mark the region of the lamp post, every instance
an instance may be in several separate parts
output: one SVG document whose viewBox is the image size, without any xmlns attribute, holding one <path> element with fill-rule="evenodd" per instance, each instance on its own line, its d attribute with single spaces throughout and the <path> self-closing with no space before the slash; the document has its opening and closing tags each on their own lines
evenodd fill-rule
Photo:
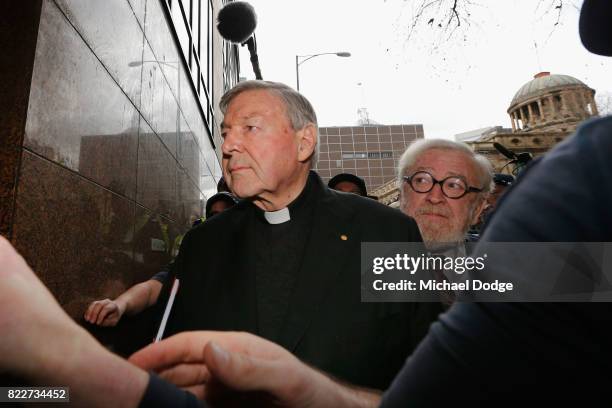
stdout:
<svg viewBox="0 0 612 408">
<path fill-rule="evenodd" d="M 143 60 L 141 61 L 133 61 L 127 64 L 130 67 L 138 67 L 142 66 L 146 63 L 153 63 L 162 64 L 177 70 L 178 87 L 177 92 L 176 100 L 177 106 L 177 116 L 176 123 L 177 131 L 180 130 L 180 112 L 181 84 L 180 77 L 181 75 L 179 67 L 179 61 L 173 62 L 168 62 L 153 60 Z"/>
<path fill-rule="evenodd" d="M 305 62 L 315 57 L 323 55 L 335 55 L 339 57 L 349 57 L 352 55 L 348 52 L 329 52 L 325 53 L 321 53 L 308 55 L 296 55 L 296 75 L 297 91 L 299 92 L 300 88 L 299 83 L 299 66 Z"/>
</svg>

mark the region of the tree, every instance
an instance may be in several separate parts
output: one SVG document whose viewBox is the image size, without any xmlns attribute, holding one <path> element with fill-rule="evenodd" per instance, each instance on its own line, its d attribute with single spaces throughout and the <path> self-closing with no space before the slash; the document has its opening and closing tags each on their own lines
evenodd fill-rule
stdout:
<svg viewBox="0 0 612 408">
<path fill-rule="evenodd" d="M 471 15 L 474 8 L 486 6 L 473 0 L 403 0 L 414 7 L 408 31 L 408 39 L 420 29 L 424 26 L 428 26 L 438 29 L 441 35 L 439 40 L 443 41 L 448 41 L 455 37 L 467 33 L 466 29 L 476 22 Z M 535 4 L 534 12 L 541 15 L 542 18 L 553 16 L 553 21 L 551 29 L 551 34 L 554 29 L 562 20 L 565 9 L 572 7 L 578 9 L 577 0 L 538 0 Z M 494 1 L 484 2 L 492 5 L 499 0 L 492 0 Z"/>
</svg>

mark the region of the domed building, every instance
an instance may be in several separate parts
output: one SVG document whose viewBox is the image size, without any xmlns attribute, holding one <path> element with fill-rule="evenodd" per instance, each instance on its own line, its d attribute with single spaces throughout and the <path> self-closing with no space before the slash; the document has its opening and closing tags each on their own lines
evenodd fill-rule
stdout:
<svg viewBox="0 0 612 408">
<path fill-rule="evenodd" d="M 594 97 L 595 91 L 578 79 L 567 75 L 552 75 L 548 72 L 540 72 L 518 90 L 512 99 L 507 112 L 510 117 L 512 129 L 499 126 L 494 126 L 475 130 L 456 135 L 455 139 L 471 146 L 476 152 L 485 156 L 492 162 L 495 172 L 512 173 L 512 166 L 507 166 L 509 160 L 495 149 L 494 143 L 499 143 L 515 153 L 529 152 L 533 157 L 540 156 L 574 132 L 579 123 L 598 114 Z M 395 177 L 371 192 L 380 202 L 394 207 L 398 207 L 399 193 Z"/>
<path fill-rule="evenodd" d="M 510 117 L 512 129 L 500 129 L 481 135 L 478 139 L 471 141 L 466 141 L 475 151 L 488 157 L 493 164 L 497 172 L 509 172 L 513 169 L 503 167 L 509 161 L 494 148 L 493 143 L 499 143 L 516 153 L 523 152 L 531 153 L 535 157 L 542 155 L 573 132 L 579 123 L 593 116 L 599 115 L 594 98 L 595 91 L 579 80 L 568 75 L 552 75 L 548 72 L 539 72 L 533 79 L 522 86 L 514 96 L 507 111 Z"/>
</svg>

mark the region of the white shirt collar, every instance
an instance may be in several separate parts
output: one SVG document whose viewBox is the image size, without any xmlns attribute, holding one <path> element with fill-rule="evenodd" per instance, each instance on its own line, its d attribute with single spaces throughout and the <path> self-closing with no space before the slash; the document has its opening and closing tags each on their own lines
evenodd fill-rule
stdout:
<svg viewBox="0 0 612 408">
<path fill-rule="evenodd" d="M 281 224 L 291 220 L 289 209 L 286 207 L 276 211 L 269 211 L 271 212 L 265 211 L 264 216 L 266 220 L 269 224 Z"/>
</svg>

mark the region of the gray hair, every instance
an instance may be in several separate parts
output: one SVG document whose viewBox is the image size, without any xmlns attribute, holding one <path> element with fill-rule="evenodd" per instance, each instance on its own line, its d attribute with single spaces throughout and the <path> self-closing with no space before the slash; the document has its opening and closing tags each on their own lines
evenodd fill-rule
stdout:
<svg viewBox="0 0 612 408">
<path fill-rule="evenodd" d="M 400 157 L 398 164 L 398 187 L 401 189 L 404 174 L 406 170 L 412 167 L 420 155 L 427 151 L 434 149 L 454 151 L 464 153 L 472 162 L 476 169 L 479 185 L 478 187 L 483 189 L 483 194 L 487 194 L 494 188 L 493 177 L 493 169 L 491 164 L 485 156 L 475 153 L 467 144 L 444 139 L 420 139 L 413 142 Z"/>
<path fill-rule="evenodd" d="M 258 90 L 265 90 L 274 94 L 282 100 L 285 106 L 286 113 L 292 127 L 296 131 L 301 130 L 310 124 L 314 125 L 316 134 L 315 149 L 310 161 L 311 168 L 315 167 L 317 161 L 319 150 L 318 124 L 316 114 L 310 102 L 301 94 L 290 87 L 284 84 L 276 82 L 259 80 L 249 80 L 240 82 L 224 94 L 221 98 L 219 104 L 221 112 L 225 115 L 231 101 L 237 96 L 245 91 Z"/>
</svg>

